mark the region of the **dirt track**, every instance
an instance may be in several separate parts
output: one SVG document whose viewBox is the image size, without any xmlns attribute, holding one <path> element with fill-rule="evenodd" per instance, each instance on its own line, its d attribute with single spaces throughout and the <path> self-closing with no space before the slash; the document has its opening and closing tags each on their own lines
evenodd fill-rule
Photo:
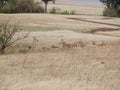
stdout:
<svg viewBox="0 0 120 90">
<path fill-rule="evenodd" d="M 95 21 L 86 20 L 81 18 L 67 18 L 70 19 L 81 21 L 88 22 L 92 23 L 99 24 L 107 25 L 120 27 L 120 24 L 117 24 L 107 23 Z"/>
</svg>

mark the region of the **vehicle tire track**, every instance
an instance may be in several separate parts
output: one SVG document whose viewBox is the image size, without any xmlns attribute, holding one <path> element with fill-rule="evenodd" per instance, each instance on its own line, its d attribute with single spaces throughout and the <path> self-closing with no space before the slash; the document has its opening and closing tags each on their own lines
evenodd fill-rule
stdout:
<svg viewBox="0 0 120 90">
<path fill-rule="evenodd" d="M 110 25 L 120 27 L 120 25 L 117 24 L 107 23 L 95 21 L 87 20 L 80 18 L 67 18 L 70 19 L 80 21 L 82 21 L 87 22 L 100 24 L 108 25 L 112 26 Z"/>
</svg>

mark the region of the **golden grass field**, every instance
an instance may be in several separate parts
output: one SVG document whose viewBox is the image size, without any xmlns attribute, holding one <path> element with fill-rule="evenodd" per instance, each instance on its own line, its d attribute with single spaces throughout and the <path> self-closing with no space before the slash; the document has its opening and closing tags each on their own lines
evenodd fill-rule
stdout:
<svg viewBox="0 0 120 90">
<path fill-rule="evenodd" d="M 16 36 L 29 32 L 29 36 L 22 40 L 17 42 L 12 46 L 7 49 L 5 55 L 0 55 L 0 90 L 120 90 L 120 18 L 110 17 L 105 17 L 101 16 L 103 8 L 103 5 L 99 4 L 87 3 L 65 2 L 61 0 L 58 0 L 55 5 L 51 4 L 50 3 L 49 8 L 55 7 L 67 10 L 76 10 L 78 15 L 64 15 L 42 14 L 0 14 L 0 24 L 4 21 L 10 20 L 10 24 L 16 24 L 21 25 L 24 31 L 20 32 Z M 28 47 L 31 46 L 31 49 Z"/>
</svg>

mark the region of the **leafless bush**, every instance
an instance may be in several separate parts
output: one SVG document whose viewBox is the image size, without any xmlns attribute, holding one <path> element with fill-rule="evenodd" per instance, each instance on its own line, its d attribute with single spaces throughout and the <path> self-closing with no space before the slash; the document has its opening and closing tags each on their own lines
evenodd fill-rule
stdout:
<svg viewBox="0 0 120 90">
<path fill-rule="evenodd" d="M 14 44 L 16 42 L 27 37 L 28 35 L 28 33 L 25 34 L 21 36 L 22 35 L 17 35 L 15 34 L 19 33 L 20 29 L 21 30 L 19 26 L 17 25 L 9 25 L 9 21 L 2 23 L 0 23 L 0 53 L 3 54 L 4 54 L 5 50 L 10 46 Z"/>
</svg>

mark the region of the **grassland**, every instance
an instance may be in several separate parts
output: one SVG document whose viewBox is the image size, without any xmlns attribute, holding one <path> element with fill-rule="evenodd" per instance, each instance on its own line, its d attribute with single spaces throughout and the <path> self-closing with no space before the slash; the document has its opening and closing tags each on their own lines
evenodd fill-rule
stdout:
<svg viewBox="0 0 120 90">
<path fill-rule="evenodd" d="M 21 35 L 26 32 L 30 32 L 29 36 L 23 40 L 16 43 L 12 46 L 7 49 L 5 55 L 0 55 L 0 90 L 119 90 L 120 88 L 120 29 L 120 18 L 109 17 L 105 17 L 101 16 L 102 9 L 103 9 L 101 4 L 83 3 L 63 2 L 59 0 L 54 6 L 63 9 L 72 10 L 76 9 L 77 15 L 64 15 L 42 14 L 0 14 L 0 23 L 9 19 L 11 24 L 17 24 L 23 27 L 23 31 L 15 36 Z M 49 9 L 53 7 L 50 3 Z M 28 47 L 31 46 L 31 49 Z"/>
</svg>

